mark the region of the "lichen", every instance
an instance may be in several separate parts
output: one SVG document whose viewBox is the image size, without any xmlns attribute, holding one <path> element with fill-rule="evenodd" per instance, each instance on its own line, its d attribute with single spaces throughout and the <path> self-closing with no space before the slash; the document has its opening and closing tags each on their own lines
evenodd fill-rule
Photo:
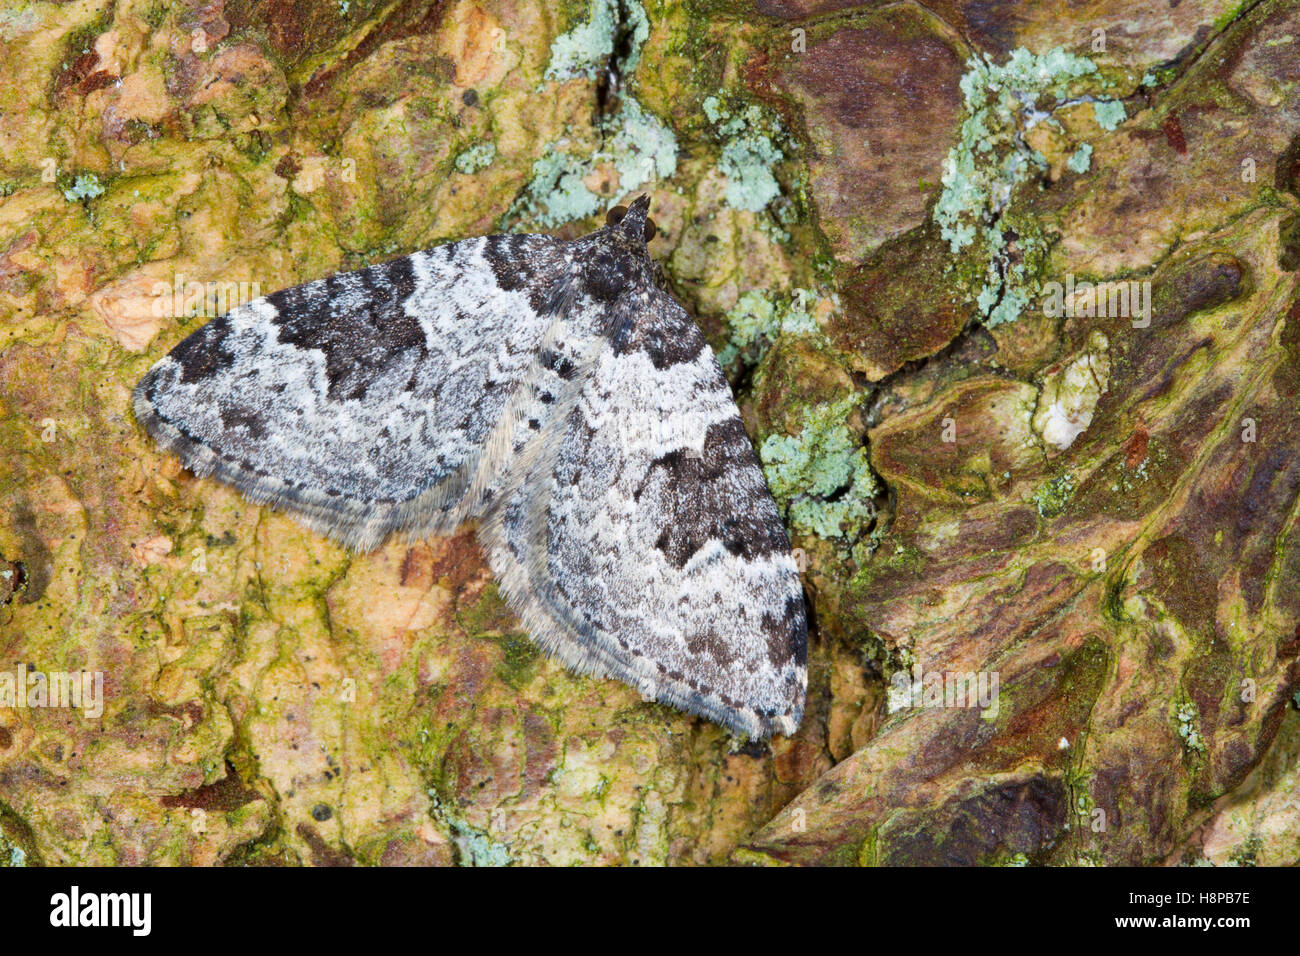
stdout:
<svg viewBox="0 0 1300 956">
<path fill-rule="evenodd" d="M 586 186 L 584 178 L 590 171 L 590 162 L 561 152 L 549 151 L 533 163 L 531 180 L 512 211 L 542 226 L 551 228 L 593 215 L 601 206 L 601 199 Z"/>
<path fill-rule="evenodd" d="M 484 833 L 459 820 L 450 823 L 454 841 L 460 854 L 461 866 L 490 867 L 508 867 L 512 862 L 508 847 Z"/>
<path fill-rule="evenodd" d="M 64 199 L 70 202 L 76 202 L 96 198 L 104 194 L 105 188 L 99 181 L 97 176 L 92 173 L 77 175 L 72 186 L 63 190 Z"/>
<path fill-rule="evenodd" d="M 1101 128 L 1108 131 L 1113 131 L 1128 117 L 1123 102 L 1112 99 L 1105 99 L 1094 102 L 1093 107 L 1096 121 Z"/>
<path fill-rule="evenodd" d="M 943 190 L 932 214 L 954 254 L 975 241 L 979 226 L 992 222 L 1008 199 L 1014 185 L 1026 177 L 1033 166 L 1042 164 L 1042 158 L 1024 145 L 1019 135 L 1022 127 L 1045 116 L 1034 105 L 1043 93 L 1060 100 L 1071 81 L 1097 70 L 1095 63 L 1058 47 L 1041 56 L 1022 48 L 1014 50 L 1006 64 L 999 66 L 988 56 L 971 58 L 960 85 L 965 101 L 966 117 L 961 125 L 959 142 L 949 151 L 942 180 Z"/>
<path fill-rule="evenodd" d="M 1067 167 L 1074 172 L 1078 174 L 1086 173 L 1090 169 L 1093 150 L 1092 144 L 1082 143 L 1079 147 L 1071 156 L 1067 162 Z"/>
<path fill-rule="evenodd" d="M 1075 489 L 1075 480 L 1072 474 L 1067 472 L 1048 481 L 1037 490 L 1033 498 L 1039 515 L 1044 518 L 1052 518 L 1064 511 Z"/>
<path fill-rule="evenodd" d="M 489 142 L 467 148 L 459 153 L 454 160 L 455 168 L 463 174 L 473 174 L 486 168 L 495 160 L 496 148 L 494 143 Z"/>
<path fill-rule="evenodd" d="M 804 411 L 801 430 L 795 435 L 769 435 L 758 449 L 770 490 L 786 512 L 789 524 L 797 532 L 817 535 L 823 538 L 853 540 L 875 516 L 874 498 L 879 490 L 865 450 L 854 438 L 846 424 L 847 415 L 862 401 L 862 394 L 853 393 L 838 401 L 822 404 Z"/>
<path fill-rule="evenodd" d="M 759 290 L 752 290 L 742 295 L 726 316 L 730 339 L 717 356 L 724 368 L 730 366 L 738 357 L 753 363 L 758 362 L 771 343 L 781 334 L 814 335 L 820 333 L 820 325 L 815 315 L 815 303 L 828 302 L 833 309 L 838 306 L 837 297 L 824 298 L 809 290 L 798 287 L 787 296 L 773 298 Z"/>
<path fill-rule="evenodd" d="M 1197 726 L 1199 719 L 1199 711 L 1194 703 L 1187 701 L 1180 705 L 1175 715 L 1178 726 L 1177 731 L 1178 735 L 1182 740 L 1186 750 L 1193 753 L 1204 753 L 1206 748 Z"/>
<path fill-rule="evenodd" d="M 21 847 L 7 839 L 4 833 L 0 830 L 0 867 L 27 867 L 27 854 Z"/>
<path fill-rule="evenodd" d="M 676 173 L 678 146 L 672 130 L 642 106 L 629 89 L 622 91 L 619 110 L 596 121 L 601 147 L 595 150 L 575 149 L 573 142 L 565 137 L 545 144 L 543 155 L 534 162 L 530 181 L 506 217 L 551 229 L 592 215 L 605 205 L 605 200 L 587 185 L 603 170 L 612 170 L 617 176 L 617 191 L 624 195 L 652 181 L 669 179 Z M 546 77 L 558 81 L 576 76 L 593 77 L 597 67 L 608 62 L 614 51 L 614 19 L 618 4 L 594 0 L 588 22 L 556 40 Z M 623 4 L 633 24 L 630 50 L 619 67 L 630 78 L 648 31 L 644 10 L 635 1 Z"/>
<path fill-rule="evenodd" d="M 513 863 L 508 846 L 449 812 L 435 789 L 429 789 L 428 794 L 430 802 L 430 815 L 450 831 L 452 839 L 458 850 L 458 860 L 461 866 L 489 867 L 505 867 Z"/>
<path fill-rule="evenodd" d="M 701 105 L 722 146 L 717 168 L 728 179 L 724 194 L 727 204 L 733 208 L 755 212 L 761 211 L 782 192 L 773 171 L 774 167 L 785 158 L 782 149 L 774 142 L 784 134 L 779 121 L 755 104 L 748 104 L 742 109 L 732 109 L 716 96 L 708 96 Z"/>
<path fill-rule="evenodd" d="M 653 114 L 648 112 L 633 98 L 626 96 L 620 111 L 609 125 L 610 136 L 602 156 L 610 162 L 618 173 L 620 188 L 625 191 L 633 190 L 650 181 L 668 179 L 677 171 L 677 142 L 673 132 Z"/>
<path fill-rule="evenodd" d="M 626 27 L 629 31 L 630 51 L 622 70 L 630 75 L 637 66 L 641 47 L 649 34 L 649 23 L 643 5 L 636 0 L 592 0 L 586 21 L 554 39 L 550 49 L 550 61 L 545 75 L 547 79 L 562 81 L 579 77 L 594 79 L 609 63 L 615 52 L 615 44 L 620 22 L 620 9 L 624 15 Z"/>
<path fill-rule="evenodd" d="M 952 253 L 967 251 L 987 264 L 979 288 L 970 290 L 986 325 L 992 327 L 1017 319 L 1035 294 L 1036 269 L 1046 253 L 1041 241 L 1020 236 L 1018 255 L 1009 255 L 1004 221 L 1014 190 L 1028 179 L 1033 171 L 1047 169 L 1047 159 L 1025 143 L 1024 133 L 1039 122 L 1054 122 L 1050 111 L 1062 103 L 1079 79 L 1098 72 L 1094 62 L 1058 47 L 1040 55 L 1018 47 L 1004 64 L 998 65 L 987 55 L 971 58 L 960 85 L 965 101 L 965 114 L 958 143 L 949 150 L 942 179 L 943 188 L 932 215 Z M 1071 158 L 1071 169 L 1075 169 L 1092 155 L 1090 147 Z"/>
</svg>

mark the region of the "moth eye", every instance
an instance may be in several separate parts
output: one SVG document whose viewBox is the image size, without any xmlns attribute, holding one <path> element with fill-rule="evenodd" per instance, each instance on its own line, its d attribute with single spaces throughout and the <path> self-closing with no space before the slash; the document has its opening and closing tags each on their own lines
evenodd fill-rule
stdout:
<svg viewBox="0 0 1300 956">
<path fill-rule="evenodd" d="M 606 218 L 606 226 L 615 226 L 619 224 L 625 216 L 627 211 L 627 207 L 622 205 L 618 205 L 608 210 Z"/>
<path fill-rule="evenodd" d="M 657 228 L 653 220 L 647 217 L 645 221 L 644 234 L 645 241 L 648 243 L 653 240 L 657 233 Z"/>
</svg>

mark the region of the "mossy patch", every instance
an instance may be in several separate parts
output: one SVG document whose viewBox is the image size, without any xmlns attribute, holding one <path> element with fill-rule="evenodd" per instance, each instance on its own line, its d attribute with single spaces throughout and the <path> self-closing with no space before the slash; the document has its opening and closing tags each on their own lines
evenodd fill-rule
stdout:
<svg viewBox="0 0 1300 956">
<path fill-rule="evenodd" d="M 506 684 L 517 690 L 528 684 L 535 673 L 541 654 L 537 646 L 525 634 L 519 633 L 505 634 L 497 641 L 502 650 L 502 659 L 497 669 L 497 673 Z"/>
<path fill-rule="evenodd" d="M 1033 496 L 1033 501 L 1041 518 L 1052 518 L 1062 513 L 1072 498 L 1075 488 L 1075 478 L 1068 472 L 1057 476 L 1040 486 Z"/>
</svg>

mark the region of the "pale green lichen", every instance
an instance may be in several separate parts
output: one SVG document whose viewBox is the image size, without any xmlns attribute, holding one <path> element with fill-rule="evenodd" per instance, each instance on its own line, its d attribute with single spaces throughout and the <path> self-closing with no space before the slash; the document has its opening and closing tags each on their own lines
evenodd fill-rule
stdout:
<svg viewBox="0 0 1300 956">
<path fill-rule="evenodd" d="M 979 227 L 992 221 L 1015 185 L 1043 160 L 1018 138 L 1022 127 L 1033 114 L 1035 102 L 1043 93 L 1061 99 L 1072 80 L 1096 71 L 1095 63 L 1058 47 L 1040 56 L 1020 47 L 1014 51 L 1005 65 L 996 65 L 989 56 L 971 58 L 960 84 L 964 97 L 966 117 L 961 125 L 959 142 L 949 151 L 942 180 L 943 190 L 932 214 L 954 254 L 975 240 Z"/>
<path fill-rule="evenodd" d="M 27 867 L 27 855 L 23 849 L 5 837 L 4 833 L 0 830 L 0 867 L 6 866 L 11 867 Z"/>
<path fill-rule="evenodd" d="M 986 326 L 994 326 L 1017 319 L 1032 298 L 1035 283 L 1033 265 L 1042 259 L 1043 248 L 1026 248 L 1038 240 L 1021 238 L 1021 256 L 1009 256 L 1001 222 L 1014 190 L 1036 170 L 1045 170 L 1048 161 L 1024 142 L 1023 132 L 1038 122 L 1051 120 L 1050 110 L 1063 101 L 1080 78 L 1098 72 L 1093 61 L 1058 47 L 1040 55 L 1019 47 L 1001 66 L 987 56 L 971 58 L 960 85 L 965 101 L 965 112 L 958 143 L 949 151 L 942 179 L 943 188 L 932 215 L 954 255 L 978 243 L 973 253 L 988 263 L 982 287 L 973 294 Z M 1070 163 L 1080 163 L 1091 154 L 1090 148 L 1086 158 L 1076 153 Z"/>
<path fill-rule="evenodd" d="M 448 830 L 458 851 L 458 860 L 461 866 L 498 867 L 510 866 L 513 862 L 508 846 L 449 812 L 447 805 L 441 800 L 436 790 L 430 789 L 426 792 L 430 800 L 430 815 Z"/>
<path fill-rule="evenodd" d="M 677 141 L 672 131 L 631 97 L 625 97 L 621 110 L 610 124 L 610 135 L 602 155 L 618 171 L 620 188 L 625 191 L 633 190 L 650 181 L 670 178 L 677 170 Z"/>
<path fill-rule="evenodd" d="M 1128 117 L 1124 104 L 1118 100 L 1108 99 L 1094 102 L 1093 106 L 1095 118 L 1099 126 L 1108 131 L 1113 131 Z"/>
<path fill-rule="evenodd" d="M 521 218 L 543 227 L 552 228 L 593 215 L 607 202 L 587 185 L 601 167 L 612 168 L 617 175 L 619 194 L 626 194 L 652 181 L 671 178 L 677 170 L 677 141 L 672 131 L 625 89 L 619 111 L 598 121 L 602 147 L 594 152 L 574 152 L 568 139 L 546 143 L 544 154 L 533 164 L 533 176 L 507 217 Z M 545 76 L 550 79 L 566 79 L 575 76 L 594 77 L 597 68 L 613 55 L 614 16 L 618 8 L 616 3 L 595 0 L 588 22 L 556 40 L 552 47 L 552 60 Z M 643 8 L 635 0 L 624 4 L 632 25 L 631 48 L 620 69 L 630 77 L 649 29 Z"/>
<path fill-rule="evenodd" d="M 1196 753 L 1205 753 L 1206 747 L 1197 727 L 1199 719 L 1199 712 L 1194 703 L 1188 701 L 1181 705 L 1175 715 L 1178 723 L 1177 732 L 1187 750 Z"/>
<path fill-rule="evenodd" d="M 997 304 L 987 315 L 984 325 L 991 328 L 1017 319 L 1031 300 L 1029 292 L 1022 288 L 1007 288 Z"/>
<path fill-rule="evenodd" d="M 1087 143 L 1083 143 L 1067 161 L 1067 167 L 1074 172 L 1078 174 L 1086 173 L 1090 169 L 1093 147 Z"/>
<path fill-rule="evenodd" d="M 782 192 L 773 171 L 774 167 L 784 159 L 784 154 L 774 141 L 782 135 L 779 122 L 757 105 L 751 104 L 738 111 L 731 110 L 716 96 L 709 96 L 702 104 L 705 114 L 723 144 L 717 167 L 727 180 L 724 199 L 731 208 L 759 212 Z"/>
<path fill-rule="evenodd" d="M 547 79 L 564 80 L 580 77 L 593 79 L 608 65 L 615 52 L 615 41 L 622 20 L 625 29 L 629 31 L 630 52 L 622 67 L 624 74 L 629 75 L 634 71 L 639 60 L 639 51 L 649 34 L 649 23 L 643 6 L 636 0 L 592 0 L 586 21 L 556 38 L 552 43 L 550 61 L 545 75 Z M 620 8 L 626 17 L 620 17 Z"/>
<path fill-rule="evenodd" d="M 450 823 L 454 841 L 460 854 L 459 861 L 462 866 L 487 867 L 508 867 L 512 862 L 508 847 L 462 821 L 457 820 Z"/>
<path fill-rule="evenodd" d="M 1048 249 L 1046 242 L 1032 230 L 1022 228 L 1017 239 L 1018 256 L 1008 256 L 1001 223 L 984 229 L 985 246 L 991 253 L 981 289 L 976 300 L 985 325 L 991 328 L 1017 319 L 1030 302 L 1037 287 L 1037 268 L 1047 255 Z"/>
<path fill-rule="evenodd" d="M 472 174 L 480 171 L 492 164 L 496 154 L 496 147 L 494 143 L 489 142 L 467 148 L 458 154 L 454 161 L 455 168 L 463 174 Z"/>
<path fill-rule="evenodd" d="M 104 194 L 105 188 L 99 181 L 97 176 L 92 173 L 77 176 L 72 187 L 63 190 L 64 199 L 69 202 L 74 202 L 96 198 Z"/>
<path fill-rule="evenodd" d="M 600 165 L 609 164 L 618 174 L 620 192 L 625 194 L 653 180 L 670 178 L 676 171 L 677 144 L 673 133 L 652 114 L 647 112 L 633 99 L 626 97 L 620 112 L 605 121 L 605 148 L 586 155 L 563 152 L 564 142 L 549 144 L 547 153 L 533 163 L 533 176 L 512 212 L 545 227 L 551 228 L 588 217 L 604 207 L 606 201 L 585 184 Z"/>
<path fill-rule="evenodd" d="M 740 356 L 751 362 L 759 361 L 769 345 L 782 334 L 814 335 L 820 332 L 820 325 L 812 312 L 812 304 L 821 297 L 809 290 L 800 288 L 794 290 L 787 296 L 771 297 L 758 290 L 747 291 L 725 315 L 731 338 L 718 354 L 718 361 L 727 368 Z"/>
<path fill-rule="evenodd" d="M 853 539 L 874 519 L 877 484 L 869 463 L 866 449 L 856 442 L 846 423 L 846 418 L 862 399 L 862 394 L 854 393 L 838 401 L 824 404 L 805 410 L 801 429 L 797 435 L 770 435 L 758 449 L 769 487 L 786 512 L 789 524 L 796 532 L 813 534 L 829 539 Z"/>
<path fill-rule="evenodd" d="M 601 206 L 601 199 L 585 185 L 584 178 L 590 171 L 589 164 L 578 157 L 559 152 L 549 152 L 533 163 L 531 180 L 516 205 L 520 213 L 543 227 L 554 227 L 593 215 Z"/>
</svg>

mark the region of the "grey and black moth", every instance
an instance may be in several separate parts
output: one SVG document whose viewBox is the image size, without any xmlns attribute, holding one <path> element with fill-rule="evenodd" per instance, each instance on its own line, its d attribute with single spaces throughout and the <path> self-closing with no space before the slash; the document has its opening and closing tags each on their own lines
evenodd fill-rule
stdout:
<svg viewBox="0 0 1300 956">
<path fill-rule="evenodd" d="M 643 197 L 611 211 L 603 228 L 571 242 L 543 235 L 499 235 L 465 240 L 287 289 L 233 309 L 186 338 L 148 372 L 133 392 L 135 415 L 151 434 L 196 474 L 225 480 L 252 500 L 286 509 L 314 529 L 361 551 L 375 548 L 395 531 L 414 537 L 448 533 L 470 520 L 504 594 L 535 642 L 576 671 L 621 679 L 644 694 L 753 737 L 793 733 L 801 721 L 806 688 L 806 611 L 791 547 L 726 380 L 695 322 L 658 281 L 647 247 L 653 229 Z"/>
</svg>

